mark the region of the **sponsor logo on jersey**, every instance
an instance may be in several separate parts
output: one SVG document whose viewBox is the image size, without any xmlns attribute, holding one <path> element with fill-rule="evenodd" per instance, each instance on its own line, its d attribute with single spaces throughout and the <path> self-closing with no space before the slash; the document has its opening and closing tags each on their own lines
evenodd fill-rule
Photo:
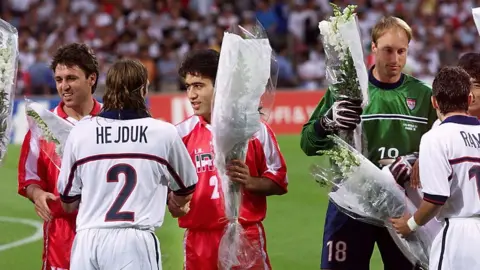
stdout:
<svg viewBox="0 0 480 270">
<path fill-rule="evenodd" d="M 208 171 L 214 171 L 215 169 L 213 163 L 213 153 L 197 153 L 201 151 L 196 151 L 195 158 L 195 164 L 197 171 L 197 173 L 200 173 Z"/>
<path fill-rule="evenodd" d="M 416 100 L 412 98 L 407 98 L 406 101 L 407 105 L 410 110 L 413 110 L 416 106 Z"/>
</svg>

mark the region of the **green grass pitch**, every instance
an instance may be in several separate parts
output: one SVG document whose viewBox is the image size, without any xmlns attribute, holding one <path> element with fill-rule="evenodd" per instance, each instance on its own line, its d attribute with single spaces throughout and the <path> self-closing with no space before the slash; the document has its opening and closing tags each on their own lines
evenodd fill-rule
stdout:
<svg viewBox="0 0 480 270">
<path fill-rule="evenodd" d="M 267 216 L 264 222 L 266 229 L 268 251 L 273 268 L 279 270 L 302 269 L 319 269 L 323 224 L 327 201 L 326 191 L 321 189 L 309 175 L 309 167 L 315 160 L 304 155 L 299 146 L 299 136 L 278 136 L 279 144 L 288 164 L 289 191 L 285 196 L 269 197 Z M 42 242 L 40 241 L 4 250 L 1 247 L 8 243 L 33 235 L 36 229 L 27 225 L 3 222 L 0 219 L 0 269 L 24 270 L 41 269 L 41 260 Z M 0 171 L 1 178 L 0 185 L 1 192 L 0 201 L 0 217 L 24 218 L 38 220 L 31 202 L 17 195 L 17 165 L 20 147 L 11 144 L 4 164 Z M 182 249 L 183 231 L 178 228 L 176 221 L 167 214 L 164 225 L 157 232 L 161 245 L 163 269 L 168 270 L 177 270 L 182 269 L 183 258 Z M 384 268 L 377 250 L 376 250 L 371 261 L 371 270 L 379 270 Z"/>
</svg>

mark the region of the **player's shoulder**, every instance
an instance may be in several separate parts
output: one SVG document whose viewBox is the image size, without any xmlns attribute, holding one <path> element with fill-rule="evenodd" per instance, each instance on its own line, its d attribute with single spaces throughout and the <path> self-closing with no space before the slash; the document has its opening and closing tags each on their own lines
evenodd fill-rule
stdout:
<svg viewBox="0 0 480 270">
<path fill-rule="evenodd" d="M 430 93 L 432 92 L 432 88 L 431 85 L 411 75 L 407 74 L 405 74 L 405 80 L 404 85 L 416 90 L 417 91 L 425 92 L 426 93 Z"/>
<path fill-rule="evenodd" d="M 200 123 L 201 119 L 196 115 L 193 115 L 191 116 L 179 123 L 175 126 L 178 133 L 182 138 L 186 136 L 194 130 L 196 126 Z"/>
</svg>

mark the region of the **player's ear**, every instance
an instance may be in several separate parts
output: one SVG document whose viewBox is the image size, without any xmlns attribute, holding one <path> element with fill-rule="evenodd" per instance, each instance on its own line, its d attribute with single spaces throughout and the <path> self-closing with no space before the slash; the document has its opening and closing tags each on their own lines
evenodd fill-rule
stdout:
<svg viewBox="0 0 480 270">
<path fill-rule="evenodd" d="M 433 95 L 431 98 L 431 102 L 434 109 L 438 110 L 439 108 L 438 103 L 435 97 Z"/>
<path fill-rule="evenodd" d="M 468 104 L 469 106 L 473 103 L 475 102 L 475 98 L 472 92 L 470 92 L 468 98 Z"/>
<path fill-rule="evenodd" d="M 376 52 L 377 49 L 375 44 L 372 40 L 371 45 L 371 50 L 373 53 L 377 53 Z"/>
</svg>

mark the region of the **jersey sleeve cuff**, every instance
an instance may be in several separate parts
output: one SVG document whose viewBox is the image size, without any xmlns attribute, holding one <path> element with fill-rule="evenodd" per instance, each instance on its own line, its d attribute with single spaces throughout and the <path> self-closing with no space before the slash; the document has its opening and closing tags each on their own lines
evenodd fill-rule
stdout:
<svg viewBox="0 0 480 270">
<path fill-rule="evenodd" d="M 74 202 L 80 200 L 81 196 L 81 195 L 70 196 L 60 195 L 60 198 L 63 203 L 65 203 L 69 204 Z"/>
<path fill-rule="evenodd" d="M 319 119 L 314 122 L 314 128 L 316 135 L 322 138 L 325 137 L 331 133 L 331 132 L 326 131 L 321 123 L 322 119 Z"/>
<path fill-rule="evenodd" d="M 18 193 L 22 196 L 27 197 L 27 195 L 26 191 L 28 187 L 29 186 L 35 184 L 33 185 L 38 185 L 41 189 L 45 191 L 47 187 L 45 182 L 41 180 L 31 179 L 24 181 L 19 181 L 18 189 Z"/>
<path fill-rule="evenodd" d="M 286 174 L 282 173 L 275 174 L 269 171 L 268 171 L 264 173 L 263 173 L 261 177 L 264 178 L 268 179 L 272 181 L 280 187 L 284 192 L 283 194 L 287 193 L 287 178 Z"/>
<path fill-rule="evenodd" d="M 192 184 L 194 185 L 185 188 L 174 191 L 172 191 L 175 195 L 180 196 L 186 196 L 191 194 L 195 191 L 196 187 L 196 184 Z"/>
<path fill-rule="evenodd" d="M 423 200 L 430 203 L 437 205 L 444 205 L 446 202 L 448 198 L 448 196 L 437 195 L 427 194 L 429 193 L 424 193 L 424 195 Z"/>
</svg>

